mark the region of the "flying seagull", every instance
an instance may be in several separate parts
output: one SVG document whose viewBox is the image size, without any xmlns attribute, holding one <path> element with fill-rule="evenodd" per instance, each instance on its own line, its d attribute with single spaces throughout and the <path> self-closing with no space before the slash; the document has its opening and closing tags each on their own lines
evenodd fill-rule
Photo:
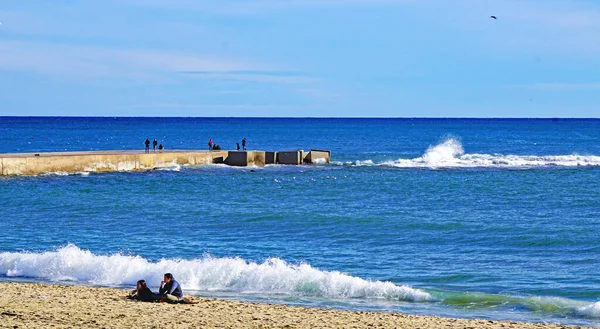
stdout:
<svg viewBox="0 0 600 329">
<path fill-rule="evenodd" d="M 489 17 L 496 20 L 497 20 L 497 17 L 492 15 L 492 16 Z"/>
</svg>

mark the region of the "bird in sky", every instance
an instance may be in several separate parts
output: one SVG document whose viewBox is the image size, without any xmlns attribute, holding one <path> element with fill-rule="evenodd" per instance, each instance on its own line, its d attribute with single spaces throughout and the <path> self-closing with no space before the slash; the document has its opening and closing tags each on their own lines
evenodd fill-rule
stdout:
<svg viewBox="0 0 600 329">
<path fill-rule="evenodd" d="M 489 17 L 496 20 L 497 20 L 497 17 L 492 15 L 492 16 Z"/>
</svg>

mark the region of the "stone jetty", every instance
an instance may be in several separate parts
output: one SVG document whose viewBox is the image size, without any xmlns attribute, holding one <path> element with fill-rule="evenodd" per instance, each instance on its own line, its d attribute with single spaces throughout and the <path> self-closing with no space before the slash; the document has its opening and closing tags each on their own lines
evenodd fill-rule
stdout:
<svg viewBox="0 0 600 329">
<path fill-rule="evenodd" d="M 300 150 L 274 152 L 262 151 L 218 151 L 196 150 L 167 150 L 147 153 L 135 150 L 121 150 L 115 151 L 54 152 L 30 153 L 0 153 L 0 172 L 2 176 L 15 175 L 36 175 L 46 173 L 112 172 L 119 171 L 151 170 L 176 166 L 196 166 L 208 164 L 223 164 L 233 166 L 263 166 L 272 164 L 293 165 L 330 163 L 330 151 L 324 150 L 312 150 L 308 151 Z"/>
</svg>

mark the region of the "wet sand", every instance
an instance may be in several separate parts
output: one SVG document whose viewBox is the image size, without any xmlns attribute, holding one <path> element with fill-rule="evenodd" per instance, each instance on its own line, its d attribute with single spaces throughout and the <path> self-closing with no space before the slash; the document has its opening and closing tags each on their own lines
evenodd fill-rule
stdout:
<svg viewBox="0 0 600 329">
<path fill-rule="evenodd" d="M 199 304 L 191 305 L 156 303 L 144 303 L 125 299 L 128 294 L 127 290 L 79 286 L 73 286 L 0 282 L 0 328 L 408 328 L 578 328 L 562 326 L 502 321 L 472 320 L 371 312 L 345 311 L 243 302 L 212 299 L 195 299 Z"/>
</svg>

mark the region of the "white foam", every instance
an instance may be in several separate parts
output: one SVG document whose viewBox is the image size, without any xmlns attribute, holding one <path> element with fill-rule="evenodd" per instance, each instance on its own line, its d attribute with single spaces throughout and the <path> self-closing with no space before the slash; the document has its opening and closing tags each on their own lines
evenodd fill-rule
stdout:
<svg viewBox="0 0 600 329">
<path fill-rule="evenodd" d="M 583 316 L 588 317 L 600 318 L 600 302 L 596 302 L 585 306 L 579 307 L 576 310 L 578 314 Z"/>
<path fill-rule="evenodd" d="M 178 163 L 174 163 L 163 167 L 158 168 L 159 171 L 175 171 L 179 172 L 181 169 L 181 165 L 177 164 Z"/>
<path fill-rule="evenodd" d="M 390 282 L 372 281 L 352 276 L 336 271 L 323 271 L 306 264 L 293 265 L 277 258 L 271 258 L 261 263 L 250 262 L 240 258 L 216 258 L 208 256 L 191 260 L 173 259 L 163 259 L 157 262 L 151 262 L 141 257 L 116 254 L 105 256 L 97 255 L 70 244 L 57 250 L 39 253 L 15 252 L 0 253 L 0 272 L 10 277 L 29 277 L 55 281 L 70 280 L 91 284 L 104 285 L 134 285 L 137 280 L 144 279 L 152 286 L 157 286 L 166 272 L 172 272 L 178 281 L 187 289 L 202 291 L 221 291 L 242 293 L 278 294 L 294 296 L 304 296 L 334 298 L 360 298 L 417 301 L 424 301 L 433 299 L 429 293 L 407 286 L 399 286 Z"/>
<path fill-rule="evenodd" d="M 434 146 L 430 146 L 421 157 L 410 159 L 401 159 L 376 163 L 371 160 L 356 161 L 355 166 L 384 166 L 402 168 L 476 168 L 480 167 L 489 168 L 520 168 L 543 167 L 583 167 L 600 166 L 600 156 L 588 155 L 514 155 L 492 154 L 465 154 L 461 144 L 457 139 L 450 138 L 439 144 Z"/>
<path fill-rule="evenodd" d="M 58 171 L 60 172 L 45 172 L 38 175 L 40 176 L 89 176 L 89 172 L 64 172 Z"/>
</svg>

